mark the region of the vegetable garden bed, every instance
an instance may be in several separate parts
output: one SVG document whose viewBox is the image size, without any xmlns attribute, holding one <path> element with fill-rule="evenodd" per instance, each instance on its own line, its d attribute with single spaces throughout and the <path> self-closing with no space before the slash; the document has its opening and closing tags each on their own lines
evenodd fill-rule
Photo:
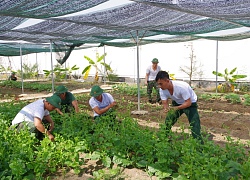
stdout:
<svg viewBox="0 0 250 180">
<path fill-rule="evenodd" d="M 95 125 L 90 115 L 92 111 L 88 104 L 89 94 L 80 94 L 76 95 L 81 110 L 81 114 L 60 116 L 54 112 L 50 113 L 55 121 L 55 128 L 54 133 L 56 141 L 52 143 L 46 138 L 39 145 L 37 140 L 26 131 L 18 134 L 7 129 L 15 115 L 28 101 L 15 101 L 0 104 L 0 178 L 7 179 L 64 179 L 97 179 L 150 179 L 150 175 L 154 179 L 176 179 L 250 179 L 250 160 L 248 156 L 249 147 L 250 107 L 243 100 L 239 103 L 228 102 L 224 95 L 211 96 L 197 90 L 199 97 L 198 104 L 205 144 L 201 145 L 187 133 L 189 126 L 186 117 L 182 116 L 174 128 L 179 127 L 179 132 L 173 131 L 171 138 L 165 135 L 164 126 L 165 113 L 159 105 L 147 103 L 146 92 L 143 86 L 141 90 L 141 109 L 149 112 L 145 115 L 131 115 L 131 111 L 137 110 L 137 86 L 115 85 L 113 91 L 111 92 L 118 104 L 116 111 L 122 123 L 115 123 L 111 126 L 107 123 Z M 73 85 L 65 85 L 72 90 Z M 11 87 L 13 92 L 16 87 Z M 221 138 L 215 137 L 219 134 Z"/>
</svg>

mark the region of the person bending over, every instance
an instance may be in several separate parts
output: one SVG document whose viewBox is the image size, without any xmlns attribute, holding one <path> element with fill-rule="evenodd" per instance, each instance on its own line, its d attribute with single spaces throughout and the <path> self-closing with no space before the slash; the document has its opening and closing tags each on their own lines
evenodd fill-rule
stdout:
<svg viewBox="0 0 250 180">
<path fill-rule="evenodd" d="M 176 123 L 178 118 L 184 113 L 185 113 L 188 119 L 189 123 L 191 127 L 191 132 L 193 137 L 199 140 L 203 143 L 201 135 L 200 117 L 197 108 L 197 96 L 189 84 L 183 81 L 177 81 L 175 80 L 173 81 L 169 79 L 169 74 L 165 71 L 159 71 L 155 79 L 160 89 L 160 96 L 161 98 L 164 111 L 168 113 L 167 114 L 165 121 L 167 133 L 168 132 L 170 131 L 172 126 Z M 167 101 L 169 98 L 172 99 L 172 107 L 170 107 Z"/>
</svg>

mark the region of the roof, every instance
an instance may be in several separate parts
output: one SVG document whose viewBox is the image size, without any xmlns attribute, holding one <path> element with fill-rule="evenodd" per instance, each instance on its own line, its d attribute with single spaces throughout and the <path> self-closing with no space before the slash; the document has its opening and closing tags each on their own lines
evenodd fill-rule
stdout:
<svg viewBox="0 0 250 180">
<path fill-rule="evenodd" d="M 142 45 L 157 42 L 167 43 L 189 41 L 202 38 L 223 41 L 229 41 L 250 38 L 250 33 L 249 29 L 250 23 L 250 0 L 130 0 L 118 0 L 122 4 L 112 7 L 106 5 L 116 2 L 113 0 L 63 0 L 58 1 L 50 0 L 14 0 L 4 0 L 0 2 L 0 40 L 5 43 L 0 43 L 0 55 L 5 56 L 12 56 L 20 55 L 20 46 L 22 49 L 22 54 L 50 51 L 50 42 L 58 46 L 52 46 L 52 51 L 64 51 L 71 46 L 76 49 L 85 48 L 81 46 L 87 43 L 94 43 L 100 46 L 105 45 L 123 47 L 136 46 L 137 38 L 139 38 L 138 44 Z M 20 28 L 19 26 L 31 18 L 41 21 L 39 23 L 29 26 Z M 97 8 L 102 6 L 106 8 Z M 223 32 L 217 34 L 214 32 Z M 231 30 L 229 34 L 227 30 Z"/>
</svg>

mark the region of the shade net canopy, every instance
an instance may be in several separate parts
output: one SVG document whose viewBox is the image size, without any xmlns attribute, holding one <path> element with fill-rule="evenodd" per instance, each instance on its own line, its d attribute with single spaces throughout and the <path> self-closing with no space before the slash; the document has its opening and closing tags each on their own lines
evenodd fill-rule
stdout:
<svg viewBox="0 0 250 180">
<path fill-rule="evenodd" d="M 76 49 L 87 48 L 82 46 L 87 43 L 96 43 L 100 46 L 106 45 L 120 47 L 127 47 L 152 43 L 157 42 L 167 43 L 189 41 L 199 39 L 206 39 L 226 41 L 245 39 L 250 37 L 250 0 L 130 0 L 132 1 L 124 0 L 125 3 L 114 6 L 107 6 L 107 3 L 112 4 L 113 0 L 62 0 L 58 1 L 50 0 L 40 1 L 36 0 L 32 1 L 28 0 L 2 0 L 0 4 L 0 55 L 5 56 L 15 56 L 20 55 L 20 46 L 23 54 L 42 52 L 49 52 L 50 48 L 43 48 L 51 42 L 57 46 L 52 46 L 52 52 L 64 51 L 68 52 Z M 30 19 L 29 18 L 37 19 L 41 21 L 36 24 L 24 27 L 19 26 L 26 22 Z M 227 33 L 226 30 L 233 30 L 234 32 Z M 222 32 L 215 35 L 210 33 Z M 17 41 L 24 42 L 26 43 L 17 43 Z"/>
</svg>

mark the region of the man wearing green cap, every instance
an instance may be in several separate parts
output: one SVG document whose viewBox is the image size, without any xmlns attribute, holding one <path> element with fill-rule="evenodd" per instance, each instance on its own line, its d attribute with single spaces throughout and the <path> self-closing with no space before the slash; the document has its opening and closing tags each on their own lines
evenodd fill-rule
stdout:
<svg viewBox="0 0 250 180">
<path fill-rule="evenodd" d="M 50 140 L 54 141 L 54 137 L 51 133 L 54 127 L 54 123 L 50 116 L 49 112 L 52 111 L 57 108 L 60 108 L 61 100 L 58 96 L 54 95 L 50 97 L 48 97 L 45 99 L 40 99 L 23 107 L 20 111 L 15 117 L 12 122 L 12 126 L 17 128 L 18 131 L 26 127 L 28 127 L 31 133 L 35 133 L 37 138 L 40 140 L 43 138 L 43 134 L 47 134 Z M 43 124 L 42 121 L 43 118 L 49 122 L 50 124 L 49 128 L 47 131 Z"/>
<path fill-rule="evenodd" d="M 72 112 L 72 108 L 77 114 L 79 111 L 78 103 L 76 99 L 72 93 L 70 92 L 68 92 L 68 90 L 65 86 L 61 85 L 57 87 L 56 86 L 56 90 L 54 94 L 59 96 L 61 99 L 61 104 L 62 108 L 61 109 L 57 109 L 57 112 L 62 115 L 64 113 L 62 112 L 68 113 Z"/>
<path fill-rule="evenodd" d="M 16 73 L 14 72 L 12 72 L 8 79 L 8 80 L 17 81 Z"/>
<path fill-rule="evenodd" d="M 99 87 L 101 86 L 95 85 L 94 85 L 91 90 L 90 95 L 92 96 L 89 101 L 89 105 L 90 105 L 94 112 L 94 118 L 96 122 L 100 121 L 100 118 L 103 116 L 111 116 L 112 119 L 115 119 L 115 115 L 113 113 L 112 108 L 116 105 L 116 101 L 115 103 L 114 99 L 110 93 L 104 93 L 102 88 Z"/>
<path fill-rule="evenodd" d="M 198 111 L 197 99 L 197 95 L 196 94 L 193 90 L 188 83 L 181 81 L 174 81 L 170 80 L 169 75 L 166 71 L 161 71 L 157 74 L 156 79 L 156 81 L 158 84 L 160 88 L 160 94 L 162 101 L 164 111 L 168 113 L 167 114 L 165 121 L 167 134 L 171 131 L 172 126 L 176 123 L 179 117 L 184 113 L 185 113 L 187 117 L 191 127 L 191 132 L 193 137 L 199 140 L 202 144 L 204 143 L 202 139 L 201 132 L 200 119 Z M 172 106 L 169 106 L 168 101 L 168 99 L 172 99 Z"/>
<path fill-rule="evenodd" d="M 147 85 L 147 89 L 148 101 L 151 103 L 153 103 L 152 97 L 151 95 L 154 87 L 155 91 L 156 89 L 157 97 L 156 102 L 160 103 L 161 101 L 159 93 L 159 89 L 155 80 L 155 78 L 158 72 L 161 71 L 161 67 L 159 66 L 158 65 L 159 62 L 157 58 L 155 58 L 151 61 L 152 63 L 152 65 L 148 66 L 147 70 L 146 68 L 145 84 Z"/>
</svg>

